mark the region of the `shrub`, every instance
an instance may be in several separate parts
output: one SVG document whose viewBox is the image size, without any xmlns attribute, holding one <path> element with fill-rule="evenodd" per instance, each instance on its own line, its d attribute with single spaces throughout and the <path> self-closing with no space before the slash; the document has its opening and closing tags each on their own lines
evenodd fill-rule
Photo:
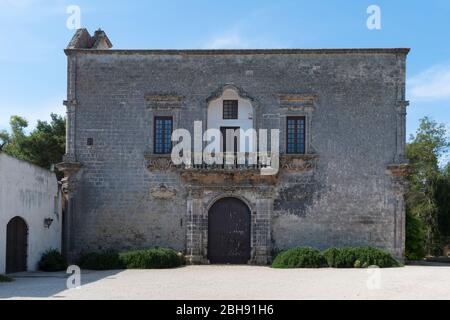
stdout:
<svg viewBox="0 0 450 320">
<path fill-rule="evenodd" d="M 425 250 L 425 240 L 426 238 L 425 233 L 426 233 L 424 224 L 421 218 L 414 213 L 410 210 L 406 210 L 406 232 L 405 253 L 405 257 L 409 260 L 420 260 L 424 258 L 426 253 Z"/>
<path fill-rule="evenodd" d="M 282 252 L 284 251 L 278 248 L 272 248 L 271 253 L 271 257 L 273 262 L 274 261 L 278 255 Z"/>
<path fill-rule="evenodd" d="M 313 248 L 307 247 L 300 247 L 287 250 L 280 253 L 276 256 L 272 264 L 272 268 L 318 268 L 322 266 L 325 262 L 323 257 L 319 250 Z"/>
<path fill-rule="evenodd" d="M 66 270 L 67 266 L 67 262 L 65 258 L 61 254 L 58 250 L 54 249 L 50 249 L 48 250 L 42 254 L 41 258 L 38 264 L 40 270 L 49 272 L 60 271 Z"/>
<path fill-rule="evenodd" d="M 114 251 L 104 251 L 102 252 L 92 252 L 81 256 L 79 264 L 81 268 L 85 269 L 94 270 L 107 270 L 122 269 L 125 267 L 120 259 L 119 253 Z"/>
<path fill-rule="evenodd" d="M 133 251 L 121 252 L 121 253 L 113 251 L 94 252 L 83 255 L 80 259 L 80 267 L 84 269 L 96 270 L 129 269 L 174 268 L 183 265 L 185 260 L 182 254 L 172 249 L 157 248 L 153 249 L 139 250 Z"/>
<path fill-rule="evenodd" d="M 354 248 L 330 248 L 324 251 L 323 254 L 327 262 L 328 266 L 336 268 L 366 268 L 372 265 L 375 265 L 381 268 L 392 267 L 398 267 L 402 265 L 389 253 L 380 249 L 371 247 L 356 247 Z"/>
<path fill-rule="evenodd" d="M 139 250 L 120 253 L 120 259 L 125 267 L 129 269 L 149 269 L 172 268 L 180 266 L 184 263 L 184 257 L 174 250 L 170 249 L 160 248 L 154 248 L 156 249 Z"/>
<path fill-rule="evenodd" d="M 12 282 L 13 280 L 13 279 L 5 275 L 0 274 L 0 283 L 3 282 Z"/>
</svg>

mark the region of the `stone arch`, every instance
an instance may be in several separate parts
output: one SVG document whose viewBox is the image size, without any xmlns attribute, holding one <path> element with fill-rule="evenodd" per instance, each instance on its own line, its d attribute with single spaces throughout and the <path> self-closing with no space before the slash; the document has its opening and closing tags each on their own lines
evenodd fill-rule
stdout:
<svg viewBox="0 0 450 320">
<path fill-rule="evenodd" d="M 218 201 L 223 198 L 235 198 L 245 203 L 250 210 L 251 214 L 255 214 L 255 204 L 250 201 L 250 200 L 243 196 L 234 192 L 227 192 L 223 193 L 218 194 L 213 197 L 206 203 L 205 208 L 205 212 L 208 212 L 212 205 Z"/>
<path fill-rule="evenodd" d="M 251 235 L 252 229 L 252 213 L 250 207 L 243 201 L 235 197 L 221 197 L 211 205 L 208 211 L 208 230 L 207 257 L 210 263 L 245 264 L 249 263 L 251 259 L 252 249 L 252 239 Z"/>
<path fill-rule="evenodd" d="M 236 92 L 241 98 L 246 99 L 250 101 L 254 107 L 258 106 L 256 99 L 249 94 L 243 89 L 239 87 L 232 83 L 226 83 L 217 89 L 206 99 L 207 105 L 212 101 L 217 99 L 221 97 L 227 89 L 228 90 L 232 90 Z"/>
</svg>

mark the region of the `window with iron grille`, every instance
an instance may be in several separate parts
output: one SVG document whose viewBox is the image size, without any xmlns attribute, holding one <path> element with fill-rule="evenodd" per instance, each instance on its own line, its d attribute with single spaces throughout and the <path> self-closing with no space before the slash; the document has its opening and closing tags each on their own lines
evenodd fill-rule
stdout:
<svg viewBox="0 0 450 320">
<path fill-rule="evenodd" d="M 223 119 L 238 119 L 238 100 L 223 100 Z"/>
<path fill-rule="evenodd" d="M 155 117 L 154 126 L 154 154 L 170 154 L 172 150 L 172 146 L 171 137 L 173 126 L 173 121 L 172 117 Z"/>
<path fill-rule="evenodd" d="M 289 154 L 305 154 L 305 117 L 287 117 L 286 140 L 286 144 L 287 148 L 286 152 Z"/>
</svg>

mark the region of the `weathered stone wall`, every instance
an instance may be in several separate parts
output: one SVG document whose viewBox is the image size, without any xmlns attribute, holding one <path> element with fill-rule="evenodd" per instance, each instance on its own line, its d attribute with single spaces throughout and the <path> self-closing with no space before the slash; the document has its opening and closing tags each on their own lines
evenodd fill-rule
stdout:
<svg viewBox="0 0 450 320">
<path fill-rule="evenodd" d="M 69 84 L 68 103 L 75 114 L 68 122 L 74 132 L 67 138 L 74 142 L 67 147 L 81 166 L 76 178 L 69 250 L 75 255 L 82 251 L 110 248 L 121 249 L 155 246 L 165 246 L 182 250 L 186 249 L 188 192 L 177 170 L 147 170 L 145 156 L 152 153 L 152 115 L 173 114 L 175 127 L 192 130 L 194 120 L 206 121 L 207 98 L 227 83 L 232 83 L 255 100 L 257 128 L 284 128 L 287 114 L 296 114 L 295 108 L 281 108 L 280 94 L 306 94 L 315 96 L 314 105 L 310 112 L 310 153 L 317 154 L 317 159 L 312 170 L 281 169 L 272 198 L 273 210 L 270 214 L 271 248 L 278 249 L 301 245 L 309 245 L 319 247 L 351 245 L 375 245 L 402 255 L 404 214 L 399 198 L 395 194 L 391 176 L 386 173 L 386 165 L 403 162 L 403 147 L 399 143 L 404 137 L 398 125 L 405 119 L 399 118 L 398 106 L 404 99 L 405 64 L 406 50 L 227 51 L 121 51 L 67 50 L 69 62 Z M 183 97 L 175 110 L 151 110 L 145 96 L 154 94 Z M 284 152 L 285 134 L 282 130 L 280 146 Z M 156 191 L 162 184 L 165 189 L 162 196 Z M 93 138 L 93 146 L 87 146 L 87 138 Z"/>
<path fill-rule="evenodd" d="M 41 257 L 42 253 L 49 249 L 55 249 L 59 250 L 61 247 L 61 226 L 63 218 L 61 212 L 61 199 L 57 179 L 55 173 L 32 164 L 12 157 L 0 152 L 0 274 L 5 273 L 6 265 L 7 237 L 7 224 L 15 217 L 21 217 L 25 222 L 28 228 L 27 245 L 27 271 L 34 271 L 38 269 L 38 263 Z M 44 219 L 54 219 L 48 229 L 44 224 Z"/>
</svg>

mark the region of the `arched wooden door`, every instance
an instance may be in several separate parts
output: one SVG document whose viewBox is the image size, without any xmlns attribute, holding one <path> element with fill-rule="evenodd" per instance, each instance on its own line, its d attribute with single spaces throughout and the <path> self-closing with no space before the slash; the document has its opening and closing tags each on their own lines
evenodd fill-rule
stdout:
<svg viewBox="0 0 450 320">
<path fill-rule="evenodd" d="M 11 273 L 25 271 L 27 270 L 27 257 L 28 235 L 28 228 L 25 221 L 20 217 L 15 217 L 11 219 L 7 225 L 7 232 L 6 255 L 6 273 Z"/>
<path fill-rule="evenodd" d="M 251 214 L 249 209 L 245 203 L 238 199 L 229 197 L 218 200 L 209 210 L 208 223 L 208 260 L 212 263 L 246 264 L 250 259 L 251 243 L 250 245 L 251 218 Z"/>
</svg>

